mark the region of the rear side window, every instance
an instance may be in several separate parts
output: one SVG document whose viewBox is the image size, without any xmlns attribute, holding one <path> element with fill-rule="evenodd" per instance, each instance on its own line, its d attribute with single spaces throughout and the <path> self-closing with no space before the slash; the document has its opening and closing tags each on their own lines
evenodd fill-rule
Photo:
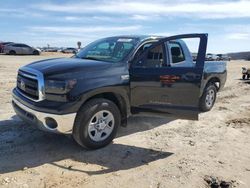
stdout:
<svg viewBox="0 0 250 188">
<path fill-rule="evenodd" d="M 168 44 L 171 56 L 172 62 L 173 64 L 178 63 L 185 61 L 185 57 L 181 46 L 178 42 L 169 42 L 169 44 Z"/>
<path fill-rule="evenodd" d="M 27 45 L 21 44 L 16 44 L 12 46 L 16 47 L 29 47 Z"/>
<path fill-rule="evenodd" d="M 13 44 L 15 45 L 11 45 L 14 47 L 21 47 L 20 44 Z"/>
</svg>

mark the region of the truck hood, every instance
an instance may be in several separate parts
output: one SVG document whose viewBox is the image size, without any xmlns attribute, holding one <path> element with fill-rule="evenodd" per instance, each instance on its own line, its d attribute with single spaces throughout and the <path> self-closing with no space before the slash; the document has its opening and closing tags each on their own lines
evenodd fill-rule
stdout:
<svg viewBox="0 0 250 188">
<path fill-rule="evenodd" d="M 101 61 L 83 59 L 75 58 L 55 58 L 51 59 L 48 59 L 34 62 L 25 66 L 37 70 L 41 72 L 46 76 L 58 74 L 71 73 L 82 71 L 90 72 L 91 71 L 103 70 L 110 67 L 112 64 L 107 62 Z"/>
</svg>

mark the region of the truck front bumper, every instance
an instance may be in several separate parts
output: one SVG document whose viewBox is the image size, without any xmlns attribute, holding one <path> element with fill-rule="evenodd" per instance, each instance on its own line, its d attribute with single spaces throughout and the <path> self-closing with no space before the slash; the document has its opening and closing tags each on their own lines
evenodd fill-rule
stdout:
<svg viewBox="0 0 250 188">
<path fill-rule="evenodd" d="M 26 106 L 17 100 L 18 99 L 13 98 L 12 100 L 12 104 L 15 111 L 18 116 L 26 122 L 32 125 L 36 125 L 39 129 L 55 133 L 70 134 L 72 133 L 73 128 L 76 115 L 76 113 L 73 113 L 61 115 L 42 112 L 41 112 L 34 110 Z"/>
</svg>

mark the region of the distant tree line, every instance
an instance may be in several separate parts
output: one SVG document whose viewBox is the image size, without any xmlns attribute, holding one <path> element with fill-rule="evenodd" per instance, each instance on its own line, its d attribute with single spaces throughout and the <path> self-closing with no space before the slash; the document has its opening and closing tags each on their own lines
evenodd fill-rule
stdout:
<svg viewBox="0 0 250 188">
<path fill-rule="evenodd" d="M 229 53 L 228 56 L 232 58 L 230 59 L 237 60 L 241 59 L 245 60 L 249 60 L 250 62 L 250 52 L 239 52 L 237 53 Z"/>
</svg>

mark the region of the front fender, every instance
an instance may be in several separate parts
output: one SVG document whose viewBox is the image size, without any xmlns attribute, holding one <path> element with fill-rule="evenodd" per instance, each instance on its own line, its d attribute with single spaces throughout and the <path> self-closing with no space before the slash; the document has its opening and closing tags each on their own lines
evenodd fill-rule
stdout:
<svg viewBox="0 0 250 188">
<path fill-rule="evenodd" d="M 89 99 L 95 96 L 106 93 L 111 93 L 119 97 L 119 96 L 123 98 L 126 103 L 126 106 L 129 106 L 129 86 L 112 86 L 110 87 L 104 87 L 95 89 L 82 94 L 81 95 L 79 101 L 80 106 L 81 106 Z"/>
</svg>

